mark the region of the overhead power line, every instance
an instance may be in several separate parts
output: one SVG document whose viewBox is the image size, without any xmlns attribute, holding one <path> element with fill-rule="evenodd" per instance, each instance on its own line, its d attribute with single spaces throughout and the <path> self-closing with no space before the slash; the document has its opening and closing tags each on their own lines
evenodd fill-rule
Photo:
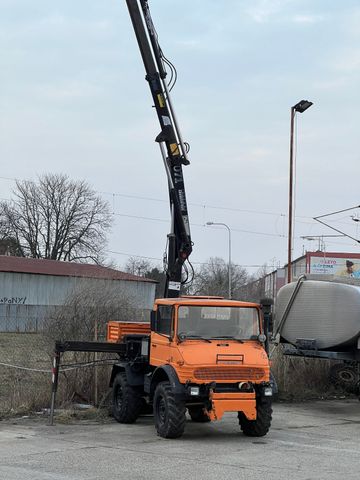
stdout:
<svg viewBox="0 0 360 480">
<path fill-rule="evenodd" d="M 130 257 L 134 257 L 144 259 L 157 261 L 162 262 L 162 258 L 146 256 L 123 252 L 121 252 L 110 250 L 104 250 L 108 253 L 112 254 Z M 264 264 L 237 264 L 233 263 L 232 265 L 237 266 L 235 267 L 254 268 L 260 268 L 264 266 Z M 192 261 L 192 264 L 201 265 L 210 265 L 210 263 L 208 262 L 202 262 Z M 267 264 L 265 265 L 269 268 L 278 268 L 278 265 L 271 265 Z"/>
<path fill-rule="evenodd" d="M 330 225 L 324 221 L 319 219 L 322 219 L 339 214 L 340 213 L 347 212 L 356 209 L 360 208 L 360 204 L 352 207 L 345 209 L 340 210 L 315 217 L 314 216 L 314 220 L 331 229 L 353 240 L 358 243 L 360 243 L 360 239 L 354 237 Z"/>
<path fill-rule="evenodd" d="M 194 202 L 189 202 L 189 205 L 198 207 L 206 209 L 210 209 L 234 212 L 254 214 L 275 216 L 286 217 L 287 214 L 280 212 L 273 212 L 260 210 L 248 209 L 243 209 L 234 207 L 230 207 L 218 205 L 214 205 L 198 203 Z M 146 201 L 151 201 L 168 204 L 168 200 L 152 197 L 150 197 L 132 194 L 128 194 L 117 192 L 98 191 L 96 192 L 102 195 L 108 195 L 114 197 L 118 197 L 141 200 Z M 11 181 L 18 181 L 19 179 L 10 177 L 6 177 L 0 176 L 0 179 Z M 296 216 L 296 218 L 312 219 L 312 217 L 308 216 Z"/>
<path fill-rule="evenodd" d="M 282 238 L 286 238 L 286 235 L 265 232 L 261 232 L 249 230 L 233 228 L 231 228 L 231 231 L 256 235 L 268 236 Z M 114 212 L 113 215 L 128 218 L 132 218 L 142 220 L 155 221 L 165 223 L 169 223 L 169 220 L 168 220 L 157 218 L 140 216 L 136 215 L 125 214 L 119 213 Z M 191 221 L 190 226 L 195 227 L 193 226 L 199 227 L 206 228 L 205 224 L 192 223 Z"/>
<path fill-rule="evenodd" d="M 17 180 L 16 178 L 8 177 L 0 176 L 0 179 L 4 180 L 17 181 Z"/>
<path fill-rule="evenodd" d="M 229 207 L 217 205 L 204 204 L 192 202 L 189 202 L 189 205 L 198 207 L 206 209 L 215 209 L 225 211 L 254 214 L 266 215 L 286 217 L 287 214 L 279 212 L 274 212 L 259 210 L 248 209 L 244 209 L 233 207 Z M 148 197 L 139 195 L 127 194 L 112 192 L 107 192 L 99 191 L 100 194 L 105 195 L 109 195 L 113 197 L 118 197 L 134 199 L 164 203 L 168 204 L 168 200 L 152 197 Z M 309 216 L 297 216 L 297 218 L 313 219 Z"/>
</svg>

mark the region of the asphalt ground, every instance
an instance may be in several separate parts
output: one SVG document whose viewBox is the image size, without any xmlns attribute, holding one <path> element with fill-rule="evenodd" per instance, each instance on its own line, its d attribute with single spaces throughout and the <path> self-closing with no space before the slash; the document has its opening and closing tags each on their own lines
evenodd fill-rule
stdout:
<svg viewBox="0 0 360 480">
<path fill-rule="evenodd" d="M 226 414 L 221 421 L 204 424 L 196 424 L 188 420 L 184 437 L 174 440 L 166 440 L 156 436 L 152 416 L 142 417 L 134 425 L 121 425 L 110 419 L 102 422 L 75 420 L 70 424 L 57 424 L 51 427 L 46 425 L 46 418 L 4 420 L 0 422 L 0 480 L 66 480 L 155 479 L 159 480 L 202 479 L 226 479 L 327 480 L 360 480 L 360 402 L 355 399 L 348 399 L 299 403 L 274 403 L 273 425 L 268 435 L 260 438 L 248 438 L 240 432 L 235 414 Z"/>
</svg>

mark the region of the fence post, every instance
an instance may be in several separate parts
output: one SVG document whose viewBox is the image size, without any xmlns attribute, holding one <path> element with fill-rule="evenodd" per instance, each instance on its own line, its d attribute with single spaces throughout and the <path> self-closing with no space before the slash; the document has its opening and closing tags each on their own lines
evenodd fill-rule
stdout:
<svg viewBox="0 0 360 480">
<path fill-rule="evenodd" d="M 98 356 L 97 352 L 94 352 L 94 406 L 98 408 L 98 375 L 97 364 Z M 97 342 L 98 340 L 98 325 L 97 310 L 95 307 L 95 314 L 94 335 L 94 341 Z"/>
<path fill-rule="evenodd" d="M 50 409 L 49 426 L 53 426 L 54 413 L 56 396 L 58 384 L 59 369 L 60 363 L 60 351 L 58 350 L 58 346 L 56 342 L 55 347 L 54 356 L 53 360 L 52 377 L 52 386 L 51 405 Z"/>
</svg>

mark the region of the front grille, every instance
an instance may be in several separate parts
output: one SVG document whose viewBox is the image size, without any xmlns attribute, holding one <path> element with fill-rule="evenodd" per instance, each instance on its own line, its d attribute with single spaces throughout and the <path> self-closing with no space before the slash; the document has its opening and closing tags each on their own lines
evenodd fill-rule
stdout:
<svg viewBox="0 0 360 480">
<path fill-rule="evenodd" d="M 263 369 L 259 368 L 243 367 L 202 367 L 204 368 L 199 368 L 194 371 L 194 377 L 200 380 L 234 380 L 238 381 L 247 380 L 252 380 L 254 381 L 259 380 L 264 377 L 265 373 Z"/>
</svg>

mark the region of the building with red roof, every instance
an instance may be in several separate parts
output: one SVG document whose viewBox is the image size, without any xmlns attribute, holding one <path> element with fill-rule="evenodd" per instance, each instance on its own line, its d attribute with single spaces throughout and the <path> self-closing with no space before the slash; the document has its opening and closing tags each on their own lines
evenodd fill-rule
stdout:
<svg viewBox="0 0 360 480">
<path fill-rule="evenodd" d="M 43 320 L 50 311 L 68 304 L 69 300 L 81 292 L 94 292 L 86 295 L 87 306 L 100 306 L 104 302 L 119 300 L 126 298 L 139 312 L 140 316 L 144 317 L 151 309 L 154 301 L 156 281 L 110 268 L 98 265 L 0 255 L 0 331 L 37 331 Z"/>
</svg>

